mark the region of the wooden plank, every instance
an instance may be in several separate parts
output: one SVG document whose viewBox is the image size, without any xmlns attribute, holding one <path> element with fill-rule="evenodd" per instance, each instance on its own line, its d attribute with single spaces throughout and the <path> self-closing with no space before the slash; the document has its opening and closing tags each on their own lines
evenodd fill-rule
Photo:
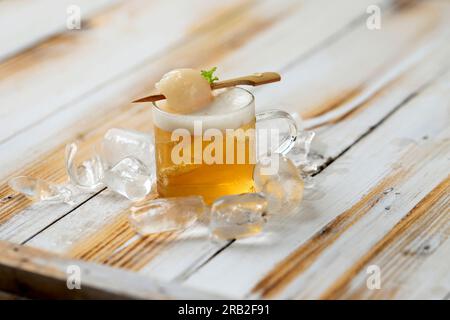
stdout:
<svg viewBox="0 0 450 320">
<path fill-rule="evenodd" d="M 16 237 L 20 237 L 20 233 L 17 229 L 17 225 L 22 225 L 17 221 L 11 220 L 11 223 L 6 223 L 3 229 L 3 235 L 9 238 L 11 236 Z M 205 44 L 201 42 L 200 43 L 195 43 L 195 46 L 190 46 L 188 47 L 189 51 L 187 50 L 186 49 L 186 53 L 192 50 L 195 50 L 196 47 L 199 47 L 204 48 Z M 263 12 L 274 12 L 274 10 L 268 10 L 267 6 L 260 7 L 261 13 L 262 14 L 257 16 L 262 16 Z M 96 221 L 90 224 L 93 225 L 97 225 L 102 223 L 102 219 L 96 219 Z M 283 44 L 284 45 L 289 45 L 291 39 L 287 38 Z M 359 16 L 358 15 L 360 11 L 360 8 L 361 7 L 357 6 L 358 11 L 354 11 L 355 16 Z M 49 246 L 50 244 L 52 248 L 54 248 L 53 243 L 58 243 L 58 241 L 49 241 Z M 66 246 L 62 244 L 58 246 L 61 250 L 65 250 Z M 236 36 L 232 38 L 234 43 L 236 43 L 236 41 L 239 41 L 237 37 L 237 33 L 236 32 Z M 349 23 L 344 20 L 339 20 L 341 25 L 345 25 L 345 23 Z M 264 34 L 263 33 L 264 38 L 265 38 L 269 39 L 273 37 L 273 35 L 268 36 Z M 291 21 L 297 21 L 298 24 L 298 16 L 296 16 L 296 20 L 295 20 L 290 19 L 291 23 L 293 22 Z M 77 233 L 74 233 L 74 236 L 78 237 L 81 234 Z M 211 250 L 215 251 L 217 249 L 213 246 Z M 118 208 L 118 210 L 117 214 L 121 213 L 120 212 L 120 208 Z M 87 207 L 84 206 L 82 207 L 89 208 L 91 207 L 88 204 Z M 35 214 L 35 216 L 37 220 L 39 215 Z M 302 49 L 302 53 L 305 49 L 306 50 L 303 46 Z M 276 30 L 277 34 L 281 31 L 277 30 Z M 140 115 L 139 119 L 142 119 L 142 115 Z M 347 19 L 348 19 L 346 15 L 343 16 Z M 327 15 L 324 19 L 329 18 Z M 108 215 L 108 217 L 112 217 L 112 215 Z M 346 8 L 345 7 L 346 13 L 348 8 Z M 208 36 L 207 40 L 211 39 Z M 179 54 L 178 53 L 177 57 L 181 55 Z M 245 22 L 245 19 L 241 19 L 239 20 L 244 20 Z M 80 216 L 78 213 L 76 216 Z M 10 226 L 14 226 L 11 229 Z M 262 61 L 265 62 L 269 62 L 267 61 Z M 283 62 L 286 63 L 290 63 L 288 62 Z M 92 209 L 89 210 L 92 212 Z M 320 31 L 321 33 L 324 31 Z M 72 241 L 72 243 L 74 242 L 76 241 Z M 333 13 L 336 14 L 336 12 Z M 35 226 L 35 224 L 32 225 Z M 201 253 L 204 254 L 204 252 Z M 333 26 L 335 25 L 334 23 Z M 245 31 L 244 34 L 245 36 Z M 88 210 L 90 209 L 85 209 Z M 19 220 L 22 221 L 24 220 Z M 114 223 L 116 222 L 111 222 Z"/>
<path fill-rule="evenodd" d="M 0 61 L 12 56 L 56 34 L 67 31 L 66 20 L 68 16 L 67 9 L 70 5 L 77 5 L 81 10 L 82 26 L 86 27 L 89 18 L 100 11 L 106 9 L 115 4 L 118 0 L 60 0 L 56 1 L 52 0 L 36 0 L 32 1 L 20 0 L 5 0 L 0 2 L 0 37 Z"/>
<path fill-rule="evenodd" d="M 0 241 L 0 282 L 0 289 L 31 298 L 72 299 L 183 299 L 211 299 L 223 297 L 194 290 L 172 283 L 163 283 L 129 272 L 91 263 L 63 258 L 38 249 L 12 244 L 4 241 Z M 81 289 L 69 289 L 67 283 L 69 275 L 74 275 L 75 266 L 79 272 Z"/>
<path fill-rule="evenodd" d="M 227 9 L 225 5 L 215 2 L 198 0 L 188 1 L 160 1 L 130 0 L 116 6 L 110 10 L 91 19 L 91 28 L 77 32 L 71 32 L 49 40 L 34 48 L 9 60 L 0 66 L 0 109 L 1 118 L 0 142 L 5 141 L 28 126 L 35 125 L 56 111 L 60 111 L 84 95 L 94 92 L 107 82 L 134 70 L 142 63 L 164 52 L 177 42 L 189 35 L 189 29 L 211 11 L 221 8 Z M 232 1 L 227 5 L 233 9 L 245 7 L 249 2 Z M 167 24 L 167 18 L 172 16 L 175 11 L 184 13 Z M 164 33 L 159 29 L 164 25 Z M 195 6 L 197 10 L 188 10 Z"/>
<path fill-rule="evenodd" d="M 440 50 L 437 54 L 423 57 L 420 67 L 410 70 L 405 74 L 400 74 L 398 81 L 389 84 L 383 94 L 378 95 L 372 100 L 367 103 L 367 108 L 368 112 L 358 114 L 349 125 L 347 132 L 354 128 L 355 132 L 354 139 L 349 138 L 349 140 L 343 139 L 340 152 L 348 147 L 347 142 L 351 144 L 357 139 L 358 135 L 362 135 L 375 125 L 380 121 L 406 99 L 411 93 L 416 91 L 439 73 L 442 67 L 441 63 L 447 60 L 448 52 L 448 47 L 444 50 Z M 177 277 L 182 278 L 188 276 L 212 256 L 218 252 L 221 248 L 214 245 L 208 246 L 197 240 L 205 237 L 205 229 L 201 229 L 187 231 L 182 238 L 186 242 L 180 241 L 176 245 L 162 251 L 152 259 L 151 263 L 144 267 L 141 272 L 152 274 L 164 274 L 163 270 L 172 269 L 178 273 Z M 199 258 L 185 269 L 178 268 L 179 264 L 175 266 L 171 263 L 171 257 L 181 255 L 185 252 L 189 252 L 189 256 L 194 250 L 190 245 L 190 241 L 199 246 L 202 245 L 203 251 L 198 252 Z M 313 146 L 314 149 L 321 152 L 325 149 L 339 146 L 330 143 L 319 134 L 317 138 L 317 144 Z M 348 50 L 342 48 L 342 53 L 348 54 Z M 431 58 L 437 64 L 429 63 Z M 354 126 L 355 122 L 361 125 Z M 372 110 L 376 110 L 380 112 L 379 114 Z M 300 82 L 305 86 L 307 83 Z M 327 77 L 323 77 L 325 82 Z M 374 114 L 378 115 L 376 118 Z"/>
<path fill-rule="evenodd" d="M 426 196 L 375 245 L 354 267 L 349 269 L 323 296 L 328 299 L 378 299 L 411 298 L 411 292 L 419 292 L 424 293 L 424 287 L 427 294 L 422 297 L 442 299 L 450 290 L 450 282 L 448 276 L 450 271 L 449 246 L 445 245 L 450 234 L 450 176 L 445 179 Z M 366 285 L 367 274 L 365 271 L 369 265 L 377 265 L 380 269 L 382 282 L 380 290 L 369 290 Z M 415 273 L 426 262 L 426 273 L 419 278 Z M 420 290 L 413 288 L 422 286 Z M 440 258 L 437 261 L 435 255 Z M 434 261 L 428 264 L 427 261 Z"/>
<path fill-rule="evenodd" d="M 364 94 L 370 97 L 382 87 L 379 82 L 387 83 L 419 61 L 439 43 L 448 43 L 449 33 L 447 24 L 449 13 L 448 3 L 443 2 L 432 1 L 425 3 L 405 5 L 393 11 L 384 10 L 382 29 L 375 31 L 367 29 L 364 20 L 354 23 L 353 27 L 345 36 L 330 43 L 326 50 L 322 50 L 308 57 L 299 63 L 287 66 L 283 73 L 283 81 L 273 85 L 276 90 L 272 92 L 263 92 L 259 94 L 267 105 L 280 105 L 290 111 L 300 113 L 302 117 L 307 119 L 327 113 L 347 103 Z M 406 60 L 411 60 L 410 65 L 406 64 L 404 68 L 399 68 Z"/>
<path fill-rule="evenodd" d="M 145 248 L 153 246 L 157 248 L 158 246 L 155 244 L 159 242 L 159 240 L 158 241 L 149 241 L 142 243 L 135 247 L 135 251 L 133 252 L 140 252 L 141 249 L 145 249 Z M 133 268 L 138 268 L 139 266 L 136 261 L 134 262 L 128 262 L 124 260 L 122 260 L 125 266 L 129 265 L 133 265 Z M 185 243 L 183 243 L 184 247 L 182 248 L 186 249 L 189 249 L 189 245 Z M 137 257 L 140 258 L 146 258 L 147 254 L 144 253 L 143 255 Z M 128 260 L 129 261 L 133 260 L 133 256 L 129 255 Z M 200 241 L 204 241 L 203 240 L 202 236 L 197 244 L 197 245 L 201 245 Z M 160 261 L 157 263 L 160 263 L 159 267 L 165 266 L 163 265 L 165 264 Z M 186 275 L 190 276 L 190 271 Z M 206 259 L 209 259 L 209 256 L 207 256 Z M 135 257 L 134 258 L 135 260 L 139 260 Z M 173 247 L 173 243 L 168 246 L 172 245 Z M 228 252 L 226 250 L 224 253 Z M 165 239 L 160 239 L 160 240 L 164 240 Z M 209 264 L 206 266 L 209 267 Z M 207 252 L 209 251 L 205 251 L 203 252 Z M 217 256 L 220 257 L 221 255 Z M 188 240 L 190 239 L 185 239 Z M 198 261 L 198 256 L 197 259 Z M 154 259 L 153 262 L 155 261 Z M 189 260 L 192 261 L 194 260 Z"/>
<path fill-rule="evenodd" d="M 145 131 L 152 127 L 150 110 L 146 107 L 134 107 L 130 103 L 136 82 L 130 83 L 130 78 L 120 80 L 121 90 L 116 90 L 117 86 L 108 87 L 107 92 L 103 91 L 99 96 L 95 96 L 79 105 L 74 105 L 74 110 L 81 106 L 85 113 L 90 113 L 87 126 L 89 130 L 82 135 L 78 134 L 69 139 L 79 138 L 84 146 L 93 145 L 101 138 L 106 130 L 113 126 L 131 127 Z M 275 10 L 277 6 L 272 2 L 275 7 L 271 11 L 266 11 L 268 2 L 264 2 L 262 7 L 257 7 L 255 11 L 248 12 L 244 11 L 223 22 L 223 19 L 217 19 L 218 23 L 214 28 L 207 23 L 208 28 L 181 47 L 179 51 L 174 51 L 151 63 L 147 69 L 138 72 L 139 85 L 146 82 L 152 85 L 157 79 L 143 81 L 148 77 L 154 77 L 154 72 L 160 68 L 169 69 L 168 64 L 180 63 L 183 56 L 194 60 L 186 65 L 192 65 L 204 60 L 204 56 L 197 55 L 192 57 L 189 53 L 200 48 L 205 56 L 219 51 L 218 46 L 226 45 L 226 43 L 211 42 L 223 28 L 237 36 L 229 40 L 234 42 L 239 39 L 238 35 L 241 34 L 243 42 L 250 36 L 248 32 L 253 30 L 257 31 L 265 25 L 270 25 L 269 21 L 274 21 L 275 17 L 281 18 L 280 12 L 285 12 L 283 8 L 279 11 Z M 0 192 L 5 201 L 0 216 L 0 222 L 5 222 L 0 226 L 4 239 L 20 242 L 24 241 L 44 228 L 50 223 L 70 212 L 72 209 L 66 205 L 48 205 L 40 203 L 29 207 L 31 203 L 23 197 L 8 198 L 11 194 L 9 187 L 4 183 Z M 62 182 L 66 178 L 63 161 L 64 153 L 64 145 L 59 145 L 57 149 L 45 155 L 30 167 L 13 174 L 25 174 Z M 93 118 L 91 109 L 99 105 L 99 99 L 107 101 L 106 105 L 115 108 L 114 113 L 101 113 Z M 92 196 L 84 194 L 76 199 L 77 206 L 81 204 Z M 73 123 L 73 128 L 64 128 L 72 131 L 74 127 L 80 129 L 80 122 Z M 74 113 L 62 115 L 65 119 L 74 117 Z M 235 6 L 231 13 L 242 12 Z M 243 19 L 249 22 L 244 24 L 235 23 Z M 258 16 L 260 20 L 250 19 L 253 15 Z M 53 122 L 47 124 L 43 130 L 48 129 Z M 225 15 L 229 18 L 231 12 L 227 11 Z M 120 211 L 124 207 L 118 206 L 116 210 Z M 33 132 L 32 136 L 36 137 L 39 133 Z M 2 148 L 7 146 L 2 144 Z M 15 145 L 10 145 L 13 149 Z M 9 149 L 9 154 L 13 150 Z M 112 214 L 109 218 L 113 218 Z"/>
<path fill-rule="evenodd" d="M 414 65 L 407 71 L 399 74 L 396 78 L 391 80 L 369 97 L 361 102 L 359 102 L 359 96 L 349 101 L 349 104 L 354 104 L 356 107 L 349 112 L 335 119 L 329 124 L 317 129 L 317 137 L 316 144 L 313 151 L 319 159 L 318 163 L 326 164 L 332 161 L 344 150 L 349 147 L 356 141 L 360 139 L 375 126 L 382 121 L 386 116 L 395 111 L 396 107 L 415 96 L 422 88 L 426 86 L 441 73 L 446 71 L 450 66 L 448 58 L 450 54 L 450 45 L 444 44 L 437 47 L 429 53 L 423 56 L 420 61 Z M 373 109 L 374 104 L 375 100 L 377 103 L 377 107 Z"/>
<path fill-rule="evenodd" d="M 176 240 L 157 239 L 137 240 L 133 238 L 133 233 L 123 232 L 121 237 L 111 232 L 100 233 L 88 238 L 80 244 L 77 239 L 71 240 L 70 246 L 59 240 L 64 230 L 73 229 L 90 221 L 89 225 L 96 225 L 100 219 L 96 219 L 94 206 L 90 207 L 88 202 L 85 209 L 78 213 L 72 218 L 68 216 L 53 226 L 48 230 L 31 241 L 31 245 L 57 247 L 61 250 L 67 250 L 73 243 L 77 244 L 72 253 L 79 257 L 85 257 L 94 261 L 115 264 L 133 269 L 142 268 L 142 262 L 148 259 L 150 263 L 141 270 L 145 273 L 157 274 L 163 278 L 183 277 L 189 274 L 213 255 L 221 248 L 216 245 L 204 242 L 205 229 L 191 229 L 181 235 L 177 235 Z M 108 230 L 114 230 L 116 225 L 123 226 L 124 221 L 117 218 L 104 228 Z M 173 258 L 181 255 L 184 259 L 182 263 L 173 264 Z M 111 245 L 104 245 L 99 249 L 97 244 L 110 241 Z M 129 250 L 119 250 L 126 244 L 130 244 Z M 140 250 L 145 250 L 133 260 L 133 256 Z M 118 210 L 116 215 L 120 215 L 122 211 Z M 405 27 L 404 32 L 410 32 Z M 409 83 L 406 80 L 403 84 Z M 376 105 L 376 101 L 371 105 Z M 62 245 L 52 245 L 58 243 Z"/>
<path fill-rule="evenodd" d="M 318 176 L 316 190 L 306 194 L 304 204 L 299 213 L 280 217 L 268 226 L 268 236 L 257 239 L 251 239 L 235 242 L 206 265 L 187 279 L 186 284 L 199 288 L 217 288 L 217 292 L 225 294 L 232 292 L 242 297 L 252 292 L 252 297 L 292 297 L 293 292 L 303 293 L 302 297 L 314 298 L 334 281 L 336 277 L 350 267 L 397 223 L 424 196 L 429 192 L 448 174 L 449 129 L 448 106 L 449 91 L 445 89 L 450 78 L 449 73 L 398 111 L 390 118 L 328 167 Z M 384 197 L 384 192 L 392 187 L 402 195 Z M 391 206 L 387 215 L 385 207 Z M 421 140 L 427 134 L 428 140 Z M 416 187 L 420 180 L 420 190 Z M 234 264 L 239 260 L 239 268 Z M 433 121 L 432 129 L 428 124 Z M 261 280 L 263 274 L 267 275 Z"/>
<path fill-rule="evenodd" d="M 220 52 L 219 57 L 223 56 L 226 52 L 223 48 L 228 46 L 226 42 L 218 44 L 210 41 L 222 34 L 222 29 L 227 28 L 227 34 L 234 35 L 228 39 L 229 43 L 245 42 L 254 31 L 264 30 L 263 26 L 272 24 L 275 17 L 280 18 L 285 10 L 282 8 L 277 11 L 278 6 L 270 2 L 265 2 L 255 10 L 248 12 L 246 17 L 239 15 L 232 19 L 228 19 L 226 25 L 222 25 L 217 29 L 207 28 L 211 32 L 182 47 L 177 51 L 150 65 L 142 73 L 138 72 L 131 85 L 128 77 L 116 86 L 109 87 L 107 91 L 101 91 L 98 96 L 93 96 L 89 101 L 73 105 L 73 110 L 82 110 L 89 113 L 89 127 L 96 129 L 90 135 L 84 134 L 84 139 L 91 144 L 95 142 L 107 128 L 119 124 L 123 126 L 132 126 L 137 129 L 151 129 L 151 124 L 145 121 L 145 117 L 149 117 L 149 113 L 145 110 L 136 108 L 134 113 L 129 106 L 123 107 L 124 101 L 132 100 L 132 93 L 127 99 L 123 92 L 133 92 L 133 85 L 145 83 L 153 83 L 156 79 L 147 81 L 149 70 L 153 73 L 155 69 L 160 68 L 169 69 L 168 64 L 173 63 L 179 63 L 180 59 L 189 57 L 189 53 L 201 46 L 204 56 L 197 55 L 195 59 L 185 64 L 195 65 L 203 61 L 209 52 Z M 63 137 L 74 128 L 80 131 L 80 125 L 87 120 L 79 121 L 73 112 L 61 114 L 58 118 L 48 122 L 37 130 L 21 137 L 13 143 L 2 144 L 1 148 L 10 151 L 5 153 L 7 157 L 21 154 L 22 159 L 30 158 L 23 154 L 29 155 L 37 151 L 30 144 L 35 138 L 39 139 L 39 149 L 46 149 L 43 145 L 55 139 Z M 62 165 L 63 148 L 59 146 L 58 151 L 41 157 L 45 162 L 38 161 L 39 165 L 21 171 L 25 174 L 34 174 L 38 173 L 44 178 L 49 178 L 59 181 L 64 179 L 64 173 Z M 10 227 L 15 225 L 25 229 L 28 224 L 37 230 L 43 226 L 44 221 L 34 211 L 32 222 L 23 224 L 21 219 L 14 221 L 3 226 L 3 233 L 9 240 L 11 235 L 25 241 L 30 235 L 29 231 L 26 238 L 19 232 Z M 30 204 L 24 199 L 18 199 L 19 204 L 15 205 L 13 200 L 8 207 L 3 208 L 7 211 L 3 220 L 7 220 L 16 212 Z M 92 109 L 104 106 L 117 106 L 117 112 L 112 115 L 101 114 L 97 120 L 92 122 Z M 66 128 L 53 137 L 45 136 L 49 128 L 57 128 L 63 123 L 67 123 L 67 118 L 75 122 L 71 128 Z M 53 206 L 52 213 L 58 214 L 62 209 Z M 55 216 L 47 215 L 48 210 L 38 209 L 44 211 L 49 220 L 54 220 Z M 4 198 L 8 196 L 8 188 L 2 190 Z M 247 21 L 249 24 L 235 23 L 242 20 Z M 19 163 L 16 158 L 9 163 Z M 106 121 L 110 117 L 115 119 L 110 122 Z M 268 4 L 276 6 L 268 8 Z M 125 109 L 129 114 L 123 114 Z M 289 45 L 289 41 L 286 41 L 285 45 Z M 360 14 L 356 10 L 355 15 Z M 266 62 L 261 60 L 262 65 Z M 340 23 L 345 24 L 345 20 Z"/>
<path fill-rule="evenodd" d="M 425 170 L 419 170 L 405 180 L 398 179 L 383 191 L 379 190 L 378 197 L 372 192 L 361 203 L 372 203 L 372 208 L 356 220 L 352 217 L 339 222 L 331 229 L 332 235 L 324 237 L 323 242 L 328 242 L 315 252 L 318 256 L 308 257 L 302 256 L 300 247 L 297 251 L 298 255 L 293 259 L 290 272 L 283 271 L 285 278 L 295 279 L 281 293 L 281 297 L 312 298 L 331 298 L 350 297 L 359 299 L 364 297 L 390 299 L 397 298 L 396 290 L 403 289 L 404 282 L 415 268 L 421 264 L 424 257 L 417 255 L 407 257 L 403 260 L 397 258 L 405 253 L 400 250 L 395 252 L 396 256 L 386 264 L 372 263 L 372 258 L 382 251 L 381 256 L 384 256 L 384 250 L 393 255 L 387 242 L 397 238 L 403 241 L 402 232 L 405 221 L 409 223 L 408 217 L 414 214 L 413 206 L 431 189 L 439 182 L 439 174 L 446 174 L 440 171 L 433 175 L 433 168 L 430 164 Z M 382 290 L 369 290 L 366 285 L 367 275 L 367 267 L 374 264 L 381 267 L 382 283 Z M 345 276 L 356 275 L 355 270 L 359 270 L 358 278 L 358 287 L 347 286 L 346 282 L 351 280 Z M 442 259 L 435 266 L 446 268 L 449 259 Z M 411 231 L 421 227 L 420 220 L 415 224 L 408 225 Z M 276 294 L 275 290 L 283 286 L 274 286 L 273 290 L 265 289 L 266 294 Z M 441 217 L 435 221 L 440 227 L 446 229 Z M 438 282 L 433 282 L 433 277 L 429 279 L 429 286 L 440 284 L 439 279 L 434 278 Z M 352 211 L 353 215 L 362 212 L 360 207 Z M 416 186 L 420 183 L 421 188 L 424 180 L 426 185 L 418 191 Z M 436 150 L 435 156 L 438 151 L 442 158 L 446 154 L 441 150 Z M 393 280 L 390 273 L 395 273 L 398 277 Z M 308 242 L 303 245 L 303 249 L 312 243 Z M 392 187 L 395 194 L 389 194 Z M 418 154 L 414 153 L 416 157 L 422 160 Z M 316 273 L 323 269 L 321 275 Z M 411 265 L 416 266 L 410 270 Z M 411 297 L 406 294 L 404 298 Z M 370 237 L 364 236 L 370 233 Z"/>
<path fill-rule="evenodd" d="M 233 52 L 227 57 L 220 61 L 220 73 L 227 77 L 256 72 L 254 70 L 274 70 L 283 72 L 283 83 L 286 79 L 286 72 L 292 66 L 313 54 L 322 47 L 328 46 L 343 35 L 351 31 L 357 25 L 365 26 L 367 15 L 366 10 L 369 5 L 378 5 L 387 14 L 400 3 L 405 3 L 409 1 L 358 1 L 346 0 L 335 2 L 320 0 L 316 1 L 296 1 L 300 5 L 298 10 L 275 25 L 267 32 L 244 44 L 241 49 Z M 236 73 L 236 66 L 239 66 L 239 73 Z"/>
<path fill-rule="evenodd" d="M 258 3 L 258 7 L 248 11 L 248 6 L 232 7 L 214 15 L 211 19 L 214 23 L 207 21 L 201 27 L 197 26 L 189 35 L 190 40 L 180 44 L 165 55 L 146 60 L 139 68 L 132 69 L 129 74 L 116 78 L 79 99 L 64 106 L 64 112 L 57 112 L 47 116 L 45 122 L 37 123 L 15 134 L 13 138 L 0 144 L 0 153 L 4 154 L 3 165 L 0 169 L 0 177 L 5 177 L 52 149 L 81 135 L 85 135 L 97 125 L 96 117 L 109 118 L 122 116 L 125 111 L 129 111 L 131 107 L 128 102 L 137 97 L 153 90 L 153 83 L 167 70 L 184 65 L 207 67 L 215 64 L 221 66 L 220 75 L 224 78 L 243 73 L 243 66 L 257 62 L 252 72 L 270 67 L 274 70 L 281 70 L 329 38 L 347 28 L 354 18 L 366 18 L 365 7 L 372 3 L 368 1 L 345 0 L 339 4 L 331 4 L 330 10 L 323 12 L 323 5 L 330 6 L 329 2 L 322 0 L 305 3 L 294 1 L 281 6 L 269 1 Z M 255 57 L 254 52 L 264 52 L 274 47 L 273 38 L 277 38 L 276 47 L 289 53 L 281 55 L 276 59 L 265 55 Z M 284 28 L 306 30 L 309 36 L 299 42 L 298 33 L 286 33 Z M 50 109 L 59 110 L 59 106 L 52 106 L 61 102 L 59 98 L 45 103 L 52 107 L 46 107 L 46 112 Z M 77 51 L 77 56 L 82 56 L 84 52 L 79 52 L 78 45 L 74 48 L 67 47 L 66 55 L 72 55 L 72 51 Z M 22 121 L 20 113 L 10 114 L 12 122 L 17 124 Z M 58 89 L 62 96 L 66 91 L 75 94 L 71 86 Z M 230 66 L 233 62 L 235 67 L 221 67 L 228 56 Z M 32 79 L 41 76 L 33 72 L 26 77 Z M 201 31 L 207 34 L 201 38 L 194 30 Z M 272 28 L 279 23 L 283 23 L 283 28 Z M 381 4 L 389 4 L 390 0 L 382 0 Z M 308 18 L 309 14 L 317 18 L 312 21 Z M 277 87 L 271 87 L 272 92 L 277 92 Z M 52 50 L 50 46 L 47 50 L 50 56 Z"/>
<path fill-rule="evenodd" d="M 441 263 L 444 261 L 448 261 L 448 257 L 450 256 L 450 242 L 448 241 L 442 244 L 436 252 L 419 267 L 410 274 L 409 278 L 405 280 L 400 289 L 396 294 L 396 298 L 401 299 L 435 299 L 450 300 L 450 274 L 448 264 Z"/>
</svg>

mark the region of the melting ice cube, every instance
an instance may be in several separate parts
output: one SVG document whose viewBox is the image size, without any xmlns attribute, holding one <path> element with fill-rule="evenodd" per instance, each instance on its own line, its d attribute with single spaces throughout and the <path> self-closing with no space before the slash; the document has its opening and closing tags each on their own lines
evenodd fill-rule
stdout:
<svg viewBox="0 0 450 320">
<path fill-rule="evenodd" d="M 257 192 L 261 192 L 267 197 L 269 204 L 269 214 L 286 213 L 298 207 L 303 197 L 304 183 L 299 170 L 290 159 L 280 154 L 273 154 L 260 160 L 255 167 L 254 172 L 254 178 L 255 188 Z"/>
<path fill-rule="evenodd" d="M 311 131 L 300 131 L 297 136 L 297 139 L 294 146 L 287 155 L 288 158 L 292 160 L 295 166 L 304 166 L 308 165 L 308 156 L 310 149 L 311 143 L 315 135 L 315 133 Z"/>
<path fill-rule="evenodd" d="M 101 149 L 102 157 L 108 168 L 111 168 L 127 157 L 133 157 L 141 162 L 150 169 L 154 171 L 155 156 L 154 140 L 152 135 L 137 131 L 116 128 L 112 128 L 107 131 L 103 139 Z"/>
<path fill-rule="evenodd" d="M 29 198 L 35 201 L 63 202 L 71 204 L 72 202 L 72 194 L 71 190 L 63 186 L 56 185 L 48 182 L 42 179 L 38 179 L 26 176 L 20 176 L 12 178 L 8 182 L 9 186 L 15 191 L 23 194 Z"/>
<path fill-rule="evenodd" d="M 213 237 L 224 240 L 244 238 L 258 234 L 262 231 L 266 221 L 268 203 L 264 195 L 257 193 L 246 193 L 244 194 L 224 196 L 216 200 L 213 204 L 211 209 L 209 229 Z"/>
<path fill-rule="evenodd" d="M 196 221 L 204 216 L 208 210 L 201 196 L 184 197 L 164 198 L 151 200 L 130 209 L 129 221 L 131 225 L 139 234 L 144 235 L 185 229 L 193 225 Z"/>
<path fill-rule="evenodd" d="M 103 178 L 103 167 L 102 162 L 98 155 L 96 155 L 92 158 L 84 161 L 80 164 L 76 164 L 76 156 L 78 149 L 77 143 L 71 143 L 66 146 L 66 155 L 65 153 L 66 169 L 67 173 L 72 184 L 80 188 L 87 190 L 94 190 L 102 186 L 103 186 L 102 180 Z"/>
<path fill-rule="evenodd" d="M 144 165 L 141 161 L 133 157 L 125 157 L 109 170 L 106 170 L 104 174 L 104 182 L 107 187 L 133 201 L 137 201 L 143 199 L 151 190 L 155 173 L 150 171 L 148 167 Z"/>
</svg>

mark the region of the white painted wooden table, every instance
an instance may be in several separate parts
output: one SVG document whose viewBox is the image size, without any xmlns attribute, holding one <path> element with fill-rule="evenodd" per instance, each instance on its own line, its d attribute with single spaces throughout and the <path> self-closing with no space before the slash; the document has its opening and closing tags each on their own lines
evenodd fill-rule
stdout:
<svg viewBox="0 0 450 320">
<path fill-rule="evenodd" d="M 102 297 L 162 298 L 389 299 L 448 299 L 450 290 L 450 193 L 450 1 L 326 0 L 192 1 L 100 0 L 2 0 L 0 6 L 0 284 L 1 297 L 13 297 L 10 293 L 31 297 L 97 298 Z M 152 129 L 150 108 L 129 102 L 152 91 L 153 83 L 169 69 L 188 66 L 198 68 L 217 66 L 221 78 L 268 70 L 281 72 L 284 81 L 254 90 L 258 110 L 275 106 L 302 116 L 318 133 L 311 149 L 322 164 L 314 189 L 307 190 L 300 211 L 271 219 L 263 236 L 220 244 L 209 242 L 204 226 L 139 239 L 128 226 L 125 213 L 132 204 L 108 190 L 78 196 L 75 205 L 33 203 L 7 187 L 8 178 L 23 174 L 59 182 L 67 181 L 63 162 L 65 145 L 78 139 L 85 157 L 109 127 L 121 127 L 147 131 Z M 66 8 L 70 3 L 81 6 L 83 20 L 81 30 L 66 30 Z M 66 267 L 75 264 L 82 268 L 83 290 L 66 289 Z M 381 8 L 381 30 L 368 30 L 366 7 L 374 4 Z M 377 265 L 381 273 L 381 289 L 372 291 L 366 285 L 368 266 Z"/>
</svg>

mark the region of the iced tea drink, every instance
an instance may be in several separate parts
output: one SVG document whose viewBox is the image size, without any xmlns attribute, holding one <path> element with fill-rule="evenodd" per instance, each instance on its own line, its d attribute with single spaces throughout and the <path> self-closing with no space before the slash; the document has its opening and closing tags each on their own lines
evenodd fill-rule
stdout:
<svg viewBox="0 0 450 320">
<path fill-rule="evenodd" d="M 253 95 L 240 87 L 214 91 L 215 98 L 211 104 L 202 110 L 189 114 L 178 114 L 165 112 L 156 104 L 153 113 L 155 128 L 156 160 L 157 174 L 157 189 L 159 194 L 164 197 L 195 195 L 200 195 L 204 197 L 205 202 L 210 203 L 220 196 L 249 192 L 253 192 L 253 171 L 256 159 L 255 122 L 255 108 Z"/>
</svg>

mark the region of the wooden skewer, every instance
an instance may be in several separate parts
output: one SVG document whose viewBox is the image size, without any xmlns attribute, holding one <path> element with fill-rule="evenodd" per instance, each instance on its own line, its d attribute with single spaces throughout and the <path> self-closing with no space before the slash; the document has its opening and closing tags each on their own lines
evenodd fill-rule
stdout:
<svg viewBox="0 0 450 320">
<path fill-rule="evenodd" d="M 256 73 L 252 75 L 245 76 L 237 78 L 215 82 L 211 85 L 211 89 L 218 89 L 240 85 L 246 85 L 257 86 L 269 83 L 276 82 L 282 80 L 279 74 L 275 72 L 265 72 L 263 73 Z M 165 96 L 161 94 L 155 94 L 133 101 L 132 103 L 152 102 L 165 99 Z"/>
</svg>

